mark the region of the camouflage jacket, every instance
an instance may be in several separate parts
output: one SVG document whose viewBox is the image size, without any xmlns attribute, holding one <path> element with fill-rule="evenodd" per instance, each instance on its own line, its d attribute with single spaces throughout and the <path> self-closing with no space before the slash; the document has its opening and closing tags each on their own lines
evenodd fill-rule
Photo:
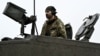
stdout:
<svg viewBox="0 0 100 56">
<path fill-rule="evenodd" d="M 65 27 L 62 21 L 57 17 L 56 18 L 53 22 L 52 20 L 52 23 L 49 22 L 48 24 L 48 21 L 45 22 L 42 28 L 42 30 L 41 35 L 44 36 L 48 36 L 57 37 L 61 37 L 65 39 L 67 39 Z"/>
</svg>

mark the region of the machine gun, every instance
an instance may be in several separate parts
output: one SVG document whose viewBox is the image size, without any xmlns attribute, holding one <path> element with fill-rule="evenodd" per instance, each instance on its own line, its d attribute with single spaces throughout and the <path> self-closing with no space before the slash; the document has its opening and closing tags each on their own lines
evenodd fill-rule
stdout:
<svg viewBox="0 0 100 56">
<path fill-rule="evenodd" d="M 97 13 L 93 15 L 89 15 L 91 16 L 84 18 L 87 19 L 81 26 L 76 34 L 75 38 L 76 40 L 80 40 L 81 37 L 83 37 L 82 41 L 89 41 L 89 40 L 92 35 L 94 31 L 94 26 L 97 21 L 99 17 L 99 14 Z"/>
<path fill-rule="evenodd" d="M 25 15 L 26 13 L 25 9 L 22 8 L 10 2 L 8 2 L 6 7 L 3 13 L 5 15 L 9 17 L 15 21 L 21 24 L 21 26 L 20 35 L 24 36 L 22 35 L 26 36 L 24 38 L 28 35 L 30 35 L 25 33 L 24 34 L 24 29 L 25 25 L 32 23 L 31 35 L 36 35 L 34 34 L 35 30 L 36 27 L 36 31 L 37 30 L 35 22 L 36 22 L 35 9 L 35 4 L 34 6 L 34 16 L 28 17 Z M 38 36 L 38 31 L 37 34 Z M 33 2 L 35 3 L 35 1 Z"/>
</svg>

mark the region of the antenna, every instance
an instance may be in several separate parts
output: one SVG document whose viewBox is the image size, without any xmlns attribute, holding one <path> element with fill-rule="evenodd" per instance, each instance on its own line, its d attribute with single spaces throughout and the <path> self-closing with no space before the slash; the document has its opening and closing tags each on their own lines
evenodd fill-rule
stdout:
<svg viewBox="0 0 100 56">
<path fill-rule="evenodd" d="M 33 7 L 34 5 L 33 9 L 34 11 L 33 12 L 35 17 L 35 0 L 33 2 Z"/>
<path fill-rule="evenodd" d="M 34 9 L 33 13 L 35 20 L 35 21 L 32 22 L 32 26 L 31 33 L 32 35 L 36 35 L 33 33 L 35 33 L 35 29 L 36 27 L 36 32 L 38 36 L 38 32 L 37 27 L 35 22 L 36 20 L 35 11 L 35 0 L 33 2 L 33 11 Z"/>
</svg>

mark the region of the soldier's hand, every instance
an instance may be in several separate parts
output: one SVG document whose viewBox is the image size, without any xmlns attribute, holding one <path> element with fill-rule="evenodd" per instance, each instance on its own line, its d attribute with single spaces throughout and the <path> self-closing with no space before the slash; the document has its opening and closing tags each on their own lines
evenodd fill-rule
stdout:
<svg viewBox="0 0 100 56">
<path fill-rule="evenodd" d="M 31 15 L 30 18 L 30 19 L 32 22 L 36 21 L 36 16 Z"/>
</svg>

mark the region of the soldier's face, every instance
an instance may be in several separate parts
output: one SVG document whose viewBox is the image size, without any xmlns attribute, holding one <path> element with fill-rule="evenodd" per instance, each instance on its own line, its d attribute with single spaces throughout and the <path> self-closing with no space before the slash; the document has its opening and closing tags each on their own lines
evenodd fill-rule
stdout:
<svg viewBox="0 0 100 56">
<path fill-rule="evenodd" d="M 51 11 L 47 11 L 45 12 L 46 14 L 47 19 L 49 19 L 49 21 L 52 17 L 53 16 Z"/>
</svg>

